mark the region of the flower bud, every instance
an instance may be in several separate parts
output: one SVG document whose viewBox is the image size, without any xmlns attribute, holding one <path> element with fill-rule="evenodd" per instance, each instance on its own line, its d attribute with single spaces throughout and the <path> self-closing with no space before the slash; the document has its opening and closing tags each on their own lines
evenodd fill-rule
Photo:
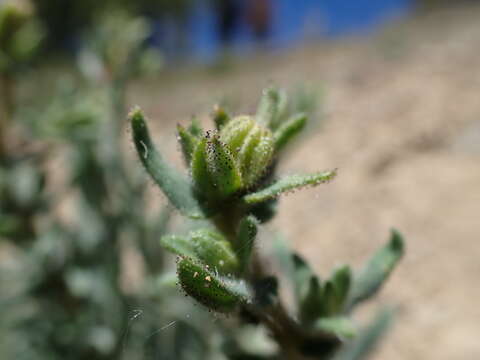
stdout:
<svg viewBox="0 0 480 360">
<path fill-rule="evenodd" d="M 231 153 L 228 148 L 219 139 L 217 134 L 210 138 L 208 135 L 200 141 L 192 155 L 191 167 L 192 175 L 196 188 L 198 194 L 203 198 L 209 201 L 223 201 L 232 195 L 242 187 L 242 181 L 239 170 Z"/>
<path fill-rule="evenodd" d="M 220 139 L 228 147 L 234 158 L 237 166 L 240 172 L 244 188 L 252 187 L 263 175 L 271 162 L 273 156 L 274 148 L 273 136 L 270 130 L 257 123 L 252 116 L 240 116 L 233 119 L 223 127 L 220 133 Z"/>
</svg>

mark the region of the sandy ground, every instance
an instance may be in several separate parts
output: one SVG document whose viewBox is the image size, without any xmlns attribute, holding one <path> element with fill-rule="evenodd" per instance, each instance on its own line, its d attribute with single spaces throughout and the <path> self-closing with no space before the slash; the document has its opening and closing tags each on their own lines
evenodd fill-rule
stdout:
<svg viewBox="0 0 480 360">
<path fill-rule="evenodd" d="M 282 165 L 281 173 L 339 168 L 339 177 L 330 184 L 296 193 L 283 199 L 278 218 L 270 227 L 282 230 L 292 241 L 293 246 L 325 274 L 335 265 L 346 262 L 358 266 L 387 239 L 389 229 L 393 226 L 404 234 L 408 243 L 407 255 L 373 305 L 395 304 L 401 307 L 395 326 L 372 359 L 382 359 L 480 359 L 480 308 L 477 303 L 480 298 L 480 238 L 480 6 L 440 12 L 392 26 L 373 38 L 352 38 L 340 43 L 327 43 L 298 49 L 288 53 L 271 54 L 244 61 L 238 60 L 229 72 L 216 74 L 198 70 L 164 75 L 165 86 L 159 89 L 153 82 L 145 88 L 132 90 L 132 102 L 139 102 L 154 121 L 158 137 L 171 132 L 175 121 L 183 121 L 195 112 L 202 116 L 208 113 L 211 105 L 224 96 L 237 99 L 236 106 L 244 111 L 252 111 L 261 88 L 270 83 L 292 88 L 303 82 L 325 89 L 322 128 L 313 136 L 308 137 Z M 171 141 L 166 146 L 176 151 Z"/>
</svg>

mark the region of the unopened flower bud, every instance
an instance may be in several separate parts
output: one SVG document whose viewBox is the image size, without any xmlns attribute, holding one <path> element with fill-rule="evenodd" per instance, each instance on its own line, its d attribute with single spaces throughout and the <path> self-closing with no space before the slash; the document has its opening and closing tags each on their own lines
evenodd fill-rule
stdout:
<svg viewBox="0 0 480 360">
<path fill-rule="evenodd" d="M 271 162 L 273 156 L 274 148 L 273 136 L 270 130 L 257 123 L 252 116 L 240 116 L 233 119 L 226 125 L 222 129 L 220 133 L 220 140 L 227 146 L 234 158 L 237 166 L 240 172 L 244 188 L 248 188 L 254 185 L 264 174 Z"/>
</svg>

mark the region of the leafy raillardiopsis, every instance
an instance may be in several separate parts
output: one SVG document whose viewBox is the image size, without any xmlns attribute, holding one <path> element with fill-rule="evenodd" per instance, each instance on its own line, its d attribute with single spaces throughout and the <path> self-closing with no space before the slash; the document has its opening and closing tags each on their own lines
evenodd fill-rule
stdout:
<svg viewBox="0 0 480 360">
<path fill-rule="evenodd" d="M 174 205 L 184 214 L 195 217 L 203 216 L 210 222 L 211 228 L 194 230 L 185 235 L 170 235 L 162 237 L 161 245 L 178 256 L 177 270 L 178 282 L 186 293 L 210 310 L 238 314 L 241 320 L 251 324 L 263 324 L 279 348 L 278 356 L 284 355 L 287 359 L 314 358 L 329 358 L 344 344 L 350 345 L 341 354 L 347 359 L 359 359 L 369 351 L 386 325 L 383 317 L 363 332 L 358 330 L 348 313 L 355 305 L 373 295 L 379 288 L 403 254 L 403 241 L 399 233 L 394 231 L 389 244 L 377 252 L 364 269 L 356 276 L 347 265 L 338 267 L 328 278 L 321 279 L 302 257 L 283 246 L 277 247 L 283 267 L 291 280 L 295 302 L 293 314 L 282 303 L 279 279 L 269 271 L 267 264 L 260 256 L 257 250 L 258 225 L 273 218 L 280 195 L 297 189 L 327 183 L 337 176 L 337 170 L 279 177 L 275 173 L 278 161 L 288 149 L 287 145 L 306 127 L 307 117 L 304 113 L 293 113 L 285 92 L 270 88 L 265 91 L 255 115 L 230 116 L 220 107 L 215 108 L 212 118 L 216 130 L 204 133 L 195 121 L 187 128 L 178 125 L 178 135 L 185 162 L 190 170 L 191 182 L 167 164 L 153 146 L 140 110 L 134 110 L 130 116 L 136 148 L 146 169 Z"/>
</svg>

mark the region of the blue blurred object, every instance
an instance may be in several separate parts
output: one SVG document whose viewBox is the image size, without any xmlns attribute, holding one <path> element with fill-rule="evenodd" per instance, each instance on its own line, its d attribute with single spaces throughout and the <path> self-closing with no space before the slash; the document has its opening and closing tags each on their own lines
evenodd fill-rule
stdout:
<svg viewBox="0 0 480 360">
<path fill-rule="evenodd" d="M 311 40 L 325 38 L 334 38 L 338 36 L 371 32 L 381 25 L 394 18 L 407 14 L 414 5 L 414 0 L 269 0 L 272 8 L 271 21 L 271 29 L 268 40 L 262 45 L 277 49 L 291 46 L 307 39 Z M 203 1 L 199 1 L 188 19 L 186 33 L 189 45 L 189 52 L 194 58 L 203 62 L 209 62 L 216 59 L 222 47 L 217 28 L 218 19 L 213 6 Z M 230 49 L 238 53 L 246 53 L 255 48 L 256 43 L 252 32 L 248 25 L 246 13 L 247 1 L 236 0 L 240 6 L 239 20 L 231 40 Z M 167 57 L 175 54 L 167 52 Z"/>
</svg>

